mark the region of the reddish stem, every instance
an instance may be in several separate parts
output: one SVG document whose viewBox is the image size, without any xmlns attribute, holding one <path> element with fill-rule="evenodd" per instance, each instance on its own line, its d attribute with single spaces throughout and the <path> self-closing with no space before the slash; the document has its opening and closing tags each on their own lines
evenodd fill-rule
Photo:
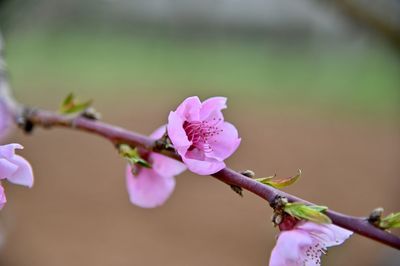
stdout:
<svg viewBox="0 0 400 266">
<path fill-rule="evenodd" d="M 150 150 L 156 150 L 156 145 L 155 141 L 148 137 L 107 123 L 96 121 L 81 117 L 73 118 L 42 110 L 38 110 L 30 113 L 26 118 L 36 126 L 42 126 L 46 128 L 55 126 L 59 126 L 79 130 L 85 131 L 99 135 L 111 141 L 113 144 L 124 143 L 134 146 L 138 146 Z M 358 234 L 395 248 L 400 250 L 400 238 L 397 236 L 376 227 L 369 223 L 365 217 L 354 217 L 330 210 L 325 211 L 334 224 L 352 231 Z M 229 168 L 226 168 L 212 175 L 212 176 L 227 184 L 241 187 L 257 195 L 271 203 L 278 195 L 285 197 L 291 202 L 301 202 L 316 205 L 297 197 L 274 188 L 260 183 Z M 169 152 L 159 151 L 168 156 L 180 160 L 176 154 Z"/>
<path fill-rule="evenodd" d="M 156 150 L 156 143 L 150 138 L 128 130 L 105 123 L 81 117 L 73 118 L 42 110 L 38 110 L 28 113 L 24 113 L 24 109 L 12 96 L 10 92 L 6 77 L 5 63 L 2 56 L 3 48 L 2 37 L 0 33 L 0 103 L 6 106 L 17 123 L 26 122 L 24 119 L 28 119 L 31 125 L 42 126 L 46 128 L 57 126 L 65 127 L 88 132 L 99 135 L 109 140 L 115 145 L 119 143 L 125 143 L 134 146 L 138 146 L 150 150 Z M 335 224 L 359 234 L 400 250 L 400 238 L 388 232 L 375 227 L 369 223 L 365 217 L 354 217 L 328 210 L 327 214 Z M 230 169 L 225 168 L 212 176 L 225 183 L 241 187 L 257 195 L 271 203 L 279 195 L 287 198 L 292 202 L 301 202 L 314 204 L 289 194 L 260 183 Z M 165 154 L 178 160 L 180 160 L 179 156 L 170 152 Z M 25 123 L 25 130 L 27 128 Z"/>
</svg>

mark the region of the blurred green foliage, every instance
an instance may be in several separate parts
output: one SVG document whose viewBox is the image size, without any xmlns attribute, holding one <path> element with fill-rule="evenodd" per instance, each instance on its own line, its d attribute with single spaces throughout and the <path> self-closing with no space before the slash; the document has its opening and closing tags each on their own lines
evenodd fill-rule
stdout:
<svg viewBox="0 0 400 266">
<path fill-rule="evenodd" d="M 378 49 L 339 46 L 310 48 L 282 47 L 278 44 L 265 41 L 252 42 L 238 39 L 232 40 L 192 40 L 155 36 L 133 36 L 126 34 L 98 34 L 73 31 L 54 34 L 44 34 L 34 32 L 7 36 L 7 58 L 14 87 L 19 89 L 58 88 L 68 88 L 73 91 L 97 89 L 102 90 L 131 89 L 145 93 L 166 92 L 166 89 L 178 92 L 199 90 L 210 94 L 261 95 L 260 100 L 265 98 L 278 102 L 317 102 L 323 105 L 333 105 L 339 108 L 358 108 L 374 112 L 394 111 L 399 105 L 400 70 L 398 58 L 382 47 Z"/>
</svg>

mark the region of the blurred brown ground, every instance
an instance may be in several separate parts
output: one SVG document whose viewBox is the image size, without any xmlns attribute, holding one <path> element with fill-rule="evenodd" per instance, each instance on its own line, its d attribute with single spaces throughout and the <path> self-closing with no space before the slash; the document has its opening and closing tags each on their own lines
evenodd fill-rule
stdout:
<svg viewBox="0 0 400 266">
<path fill-rule="evenodd" d="M 228 186 L 210 177 L 197 176 L 188 172 L 178 177 L 176 191 L 164 207 L 151 210 L 140 209 L 129 203 L 124 182 L 124 162 L 109 143 L 103 139 L 83 133 L 60 129 L 49 131 L 37 129 L 31 138 L 19 133 L 11 140 L 21 142 L 26 147 L 22 154 L 32 162 L 37 182 L 32 190 L 10 185 L 6 186 L 9 203 L 1 214 L 2 230 L 7 232 L 6 241 L 1 251 L 0 265 L 11 266 L 96 265 L 267 265 L 277 231 L 270 224 L 271 210 L 266 202 L 246 191 L 243 199 L 233 193 Z M 400 145 L 399 123 L 395 118 L 350 117 L 284 107 L 272 108 L 252 103 L 253 98 L 230 98 L 226 118 L 237 126 L 243 140 L 240 148 L 227 164 L 234 169 L 252 169 L 260 176 L 272 175 L 287 176 L 295 174 L 299 167 L 304 171 L 301 180 L 287 191 L 342 212 L 357 215 L 366 215 L 375 207 L 384 206 L 387 212 L 399 210 L 399 171 Z M 104 114 L 104 120 L 143 133 L 149 133 L 166 120 L 167 114 L 187 95 L 145 96 L 131 93 L 104 97 L 95 97 L 98 109 Z M 385 265 L 383 259 L 388 259 L 396 251 L 356 235 L 340 247 L 331 249 L 324 259 L 324 265 Z M 22 97 L 27 103 L 55 107 L 33 91 Z"/>
</svg>

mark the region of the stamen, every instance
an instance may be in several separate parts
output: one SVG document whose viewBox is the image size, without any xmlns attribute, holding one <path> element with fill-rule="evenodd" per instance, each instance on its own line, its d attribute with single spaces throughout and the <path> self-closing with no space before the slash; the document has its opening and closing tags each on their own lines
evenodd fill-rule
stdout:
<svg viewBox="0 0 400 266">
<path fill-rule="evenodd" d="M 306 254 L 306 258 L 304 258 L 303 263 L 305 265 L 309 262 L 314 262 L 316 266 L 321 264 L 321 262 L 320 258 L 322 254 L 327 254 L 327 252 L 326 248 L 323 244 L 319 243 L 316 243 L 316 244 L 307 248 L 305 254 Z"/>
<path fill-rule="evenodd" d="M 192 148 L 197 148 L 205 152 L 205 153 L 209 153 L 213 151 L 212 147 L 210 143 L 216 143 L 216 139 L 212 139 L 224 131 L 217 126 L 222 122 L 222 118 L 214 118 L 210 121 L 195 121 L 191 122 L 185 121 L 183 127 L 189 139 L 192 143 Z"/>
</svg>

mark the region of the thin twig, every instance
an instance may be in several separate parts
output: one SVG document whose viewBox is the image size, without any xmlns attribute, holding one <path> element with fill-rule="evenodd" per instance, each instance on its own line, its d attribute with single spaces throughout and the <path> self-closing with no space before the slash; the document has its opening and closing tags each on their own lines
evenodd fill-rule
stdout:
<svg viewBox="0 0 400 266">
<path fill-rule="evenodd" d="M 28 122 L 35 126 L 41 126 L 45 128 L 58 127 L 63 127 L 87 132 L 98 135 L 107 139 L 115 145 L 120 143 L 124 143 L 163 153 L 164 154 L 175 159 L 180 160 L 179 156 L 169 151 L 160 151 L 154 140 L 146 136 L 106 123 L 89 119 L 82 117 L 73 117 L 61 115 L 53 112 L 38 109 L 36 110 L 26 109 L 13 98 L 8 85 L 5 73 L 5 64 L 2 58 L 2 41 L 0 35 L 0 100 L 8 108 L 16 123 L 24 122 Z M 354 217 L 330 210 L 326 212 L 331 219 L 333 223 L 361 235 L 400 250 L 400 238 L 386 231 L 380 229 L 369 223 L 367 217 Z M 301 202 L 314 205 L 314 204 L 266 185 L 262 184 L 231 169 L 226 168 L 212 175 L 212 176 L 227 184 L 241 187 L 257 195 L 271 203 L 277 196 L 287 197 L 290 202 Z"/>
<path fill-rule="evenodd" d="M 114 144 L 125 143 L 133 146 L 137 146 L 156 151 L 175 159 L 181 160 L 175 153 L 164 151 L 158 151 L 156 148 L 156 142 L 152 139 L 146 136 L 109 124 L 103 122 L 90 120 L 82 117 L 72 118 L 47 111 L 41 110 L 36 110 L 27 118 L 36 126 L 50 127 L 59 126 L 89 132 L 104 137 Z M 325 213 L 331 218 L 333 223 L 337 225 L 374 240 L 395 248 L 400 250 L 400 238 L 386 231 L 380 229 L 374 226 L 369 223 L 367 217 L 354 217 L 330 210 Z M 301 202 L 314 205 L 314 204 L 302 199 L 269 186 L 260 183 L 229 168 L 226 168 L 212 175 L 212 176 L 227 184 L 241 187 L 257 195 L 271 203 L 278 195 L 285 197 L 291 202 Z"/>
</svg>

